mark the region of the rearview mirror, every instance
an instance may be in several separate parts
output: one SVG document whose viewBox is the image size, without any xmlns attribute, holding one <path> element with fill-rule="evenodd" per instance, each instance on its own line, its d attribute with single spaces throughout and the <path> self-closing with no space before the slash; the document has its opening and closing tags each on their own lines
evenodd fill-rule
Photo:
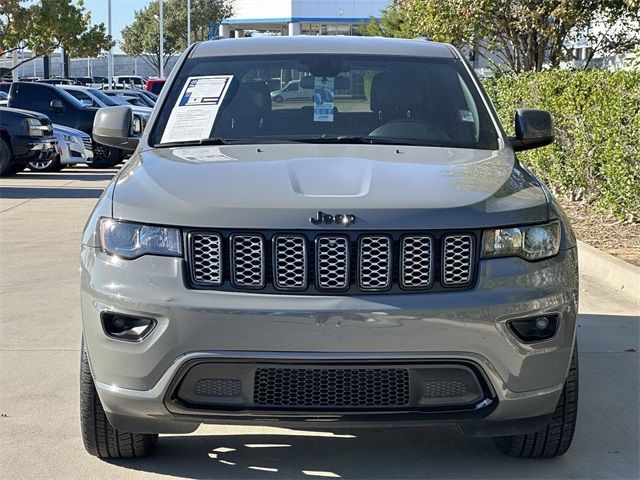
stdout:
<svg viewBox="0 0 640 480">
<path fill-rule="evenodd" d="M 334 90 L 349 90 L 350 86 L 349 78 L 342 76 L 335 76 L 334 79 Z M 305 89 L 315 89 L 315 76 L 306 76 L 301 78 L 300 83 L 300 88 Z"/>
<path fill-rule="evenodd" d="M 135 136 L 133 129 L 133 117 L 131 107 L 124 105 L 101 108 L 98 111 L 94 119 L 92 136 L 97 143 L 129 151 L 135 150 L 139 142 L 139 136 Z"/>
<path fill-rule="evenodd" d="M 53 112 L 59 113 L 63 111 L 64 110 L 64 106 L 62 102 L 59 99 L 55 99 L 50 102 L 50 106 Z"/>
<path fill-rule="evenodd" d="M 509 138 L 513 149 L 516 151 L 521 151 L 540 147 L 548 145 L 554 141 L 554 132 L 552 116 L 548 111 L 535 109 L 518 109 L 515 115 L 515 126 L 516 136 Z"/>
</svg>

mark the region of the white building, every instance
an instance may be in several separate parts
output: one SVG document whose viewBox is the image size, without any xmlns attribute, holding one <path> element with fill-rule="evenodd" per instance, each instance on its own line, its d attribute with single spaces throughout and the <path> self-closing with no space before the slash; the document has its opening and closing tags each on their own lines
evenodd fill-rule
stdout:
<svg viewBox="0 0 640 480">
<path fill-rule="evenodd" d="M 234 0 L 235 14 L 230 18 L 223 21 L 219 28 L 219 34 L 224 37 L 241 37 L 248 31 L 270 34 L 291 35 L 320 35 L 335 34 L 350 35 L 355 33 L 358 24 L 368 21 L 371 17 L 380 18 L 382 10 L 390 4 L 392 0 Z"/>
</svg>

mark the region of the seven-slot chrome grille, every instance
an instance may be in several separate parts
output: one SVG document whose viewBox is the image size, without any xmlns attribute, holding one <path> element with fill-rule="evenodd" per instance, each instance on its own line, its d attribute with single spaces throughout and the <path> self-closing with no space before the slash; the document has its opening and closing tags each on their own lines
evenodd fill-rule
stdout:
<svg viewBox="0 0 640 480">
<path fill-rule="evenodd" d="M 222 288 L 240 290 L 262 290 L 277 292 L 304 292 L 322 294 L 353 292 L 373 293 L 397 290 L 421 291 L 448 288 L 465 288 L 474 284 L 475 236 L 471 233 L 442 234 L 438 235 L 427 233 L 386 234 L 368 233 L 357 234 L 295 233 L 240 233 L 196 232 L 187 233 L 188 270 L 189 284 L 196 288 Z"/>
</svg>

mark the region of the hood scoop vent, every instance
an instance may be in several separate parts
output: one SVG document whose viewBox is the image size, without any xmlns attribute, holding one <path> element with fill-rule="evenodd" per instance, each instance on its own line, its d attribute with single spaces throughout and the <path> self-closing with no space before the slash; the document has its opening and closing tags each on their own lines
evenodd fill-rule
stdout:
<svg viewBox="0 0 640 480">
<path fill-rule="evenodd" d="M 287 162 L 287 169 L 293 190 L 296 194 L 308 197 L 361 197 L 368 194 L 371 186 L 371 174 L 372 166 L 371 162 L 355 158 L 306 158 Z"/>
</svg>

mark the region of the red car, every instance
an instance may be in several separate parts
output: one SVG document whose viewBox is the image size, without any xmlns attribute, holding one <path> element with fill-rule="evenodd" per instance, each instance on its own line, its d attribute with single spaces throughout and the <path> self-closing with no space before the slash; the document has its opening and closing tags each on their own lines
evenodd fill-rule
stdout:
<svg viewBox="0 0 640 480">
<path fill-rule="evenodd" d="M 145 90 L 149 91 L 157 95 L 159 95 L 166 81 L 166 79 L 150 79 L 146 82 L 145 86 Z"/>
</svg>

